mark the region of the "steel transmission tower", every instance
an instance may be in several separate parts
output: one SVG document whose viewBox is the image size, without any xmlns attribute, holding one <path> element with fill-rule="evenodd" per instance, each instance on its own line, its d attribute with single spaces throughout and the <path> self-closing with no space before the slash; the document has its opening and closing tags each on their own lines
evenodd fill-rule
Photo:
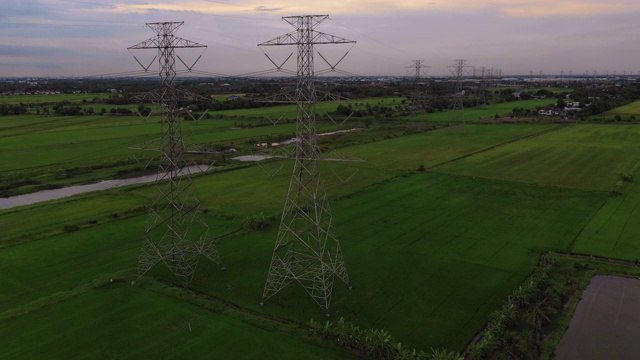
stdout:
<svg viewBox="0 0 640 360">
<path fill-rule="evenodd" d="M 424 60 L 413 60 L 411 65 L 406 67 L 413 78 L 413 85 L 414 87 L 411 100 L 412 102 L 412 106 L 422 107 L 421 100 L 423 94 L 419 91 L 419 87 L 422 76 L 423 70 L 425 70 L 424 73 L 425 73 L 432 67 L 424 65 Z"/>
<path fill-rule="evenodd" d="M 485 67 L 480 67 L 480 72 L 479 76 L 478 89 L 476 103 L 476 107 L 486 106 L 486 97 L 485 90 L 487 79 L 491 77 L 489 76 L 491 71 Z"/>
<path fill-rule="evenodd" d="M 160 87 L 154 94 L 155 99 L 162 107 L 162 133 L 158 150 L 161 154 L 159 173 L 155 181 L 156 195 L 150 207 L 149 218 L 142 245 L 136 277 L 132 284 L 159 262 L 163 262 L 184 286 L 188 286 L 193 278 L 199 257 L 203 255 L 219 265 L 221 264 L 217 248 L 209 234 L 209 227 L 202 219 L 199 201 L 195 195 L 190 171 L 185 166 L 184 156 L 187 150 L 182 138 L 179 117 L 178 103 L 183 93 L 175 87 L 176 67 L 176 58 L 186 65 L 176 53 L 176 49 L 193 48 L 203 48 L 207 46 L 177 37 L 173 34 L 183 25 L 183 22 L 146 23 L 157 35 L 129 48 L 129 50 L 156 50 L 157 54 L 152 62 L 157 59 L 159 63 Z"/>
<path fill-rule="evenodd" d="M 316 122 L 314 109 L 317 98 L 314 82 L 314 45 L 355 43 L 354 41 L 316 31 L 315 28 L 329 15 L 308 15 L 302 16 L 283 17 L 284 21 L 295 27 L 294 31 L 258 45 L 261 46 L 295 45 L 297 49 L 297 85 L 295 95 L 297 107 L 295 163 L 267 278 L 260 305 L 264 306 L 265 302 L 292 282 L 298 282 L 320 307 L 329 315 L 333 284 L 336 277 L 352 289 L 339 242 L 334 231 L 331 212 L 325 187 L 321 181 L 317 163 L 319 150 L 316 144 Z"/>
<path fill-rule="evenodd" d="M 453 109 L 452 116 L 449 126 L 448 132 L 451 133 L 458 125 L 466 135 L 467 132 L 466 123 L 464 117 L 464 106 L 463 102 L 464 94 L 463 82 L 462 81 L 465 74 L 466 63 L 467 59 L 456 59 L 454 65 L 449 66 L 449 67 L 454 79 Z"/>
</svg>

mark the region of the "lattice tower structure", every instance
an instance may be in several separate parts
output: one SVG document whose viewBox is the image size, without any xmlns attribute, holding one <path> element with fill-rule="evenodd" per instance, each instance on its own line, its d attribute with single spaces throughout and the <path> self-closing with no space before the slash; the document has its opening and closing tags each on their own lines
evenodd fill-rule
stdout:
<svg viewBox="0 0 640 360">
<path fill-rule="evenodd" d="M 422 78 L 422 74 L 427 72 L 431 67 L 424 64 L 424 60 L 413 60 L 411 65 L 407 66 L 406 69 L 408 69 L 409 74 L 413 77 L 413 87 L 411 95 L 411 102 L 413 108 L 420 108 L 424 107 L 422 99 L 426 98 L 426 91 L 420 91 L 420 87 Z"/>
<path fill-rule="evenodd" d="M 298 283 L 319 306 L 329 315 L 334 279 L 336 278 L 351 287 L 340 244 L 335 232 L 326 190 L 322 182 L 318 164 L 319 151 L 317 145 L 315 110 L 316 92 L 314 81 L 314 45 L 355 43 L 354 41 L 319 32 L 315 29 L 329 15 L 283 16 L 284 21 L 295 27 L 295 31 L 258 45 L 261 46 L 293 45 L 297 47 L 297 83 L 295 97 L 297 108 L 295 162 L 276 241 L 260 305 L 264 306 L 265 302 L 293 282 Z"/>
<path fill-rule="evenodd" d="M 480 67 L 479 70 L 478 88 L 476 102 L 476 107 L 486 106 L 486 95 L 485 91 L 487 79 L 489 74 L 490 73 L 486 67 Z"/>
<path fill-rule="evenodd" d="M 452 133 L 456 128 L 460 128 L 466 135 L 467 129 L 464 114 L 464 105 L 463 101 L 465 96 L 463 84 L 463 79 L 466 74 L 466 59 L 457 59 L 453 65 L 449 66 L 453 79 L 454 90 L 453 97 L 453 107 L 452 116 L 449 125 L 448 132 Z"/>
<path fill-rule="evenodd" d="M 190 285 L 200 256 L 204 256 L 220 266 L 221 263 L 217 248 L 211 237 L 208 224 L 202 219 L 201 204 L 194 191 L 193 180 L 184 157 L 187 150 L 181 132 L 178 104 L 182 96 L 181 91 L 176 88 L 176 49 L 193 48 L 203 48 L 207 46 L 175 36 L 175 32 L 182 26 L 183 22 L 146 23 L 157 35 L 129 48 L 129 50 L 156 50 L 159 65 L 160 87 L 153 95 L 162 108 L 161 115 L 162 132 L 157 151 L 161 153 L 159 164 L 159 171 L 155 183 L 156 194 L 150 207 L 147 225 L 144 235 L 137 271 L 137 276 L 132 285 L 158 263 L 164 263 L 172 274 L 186 287 Z"/>
</svg>

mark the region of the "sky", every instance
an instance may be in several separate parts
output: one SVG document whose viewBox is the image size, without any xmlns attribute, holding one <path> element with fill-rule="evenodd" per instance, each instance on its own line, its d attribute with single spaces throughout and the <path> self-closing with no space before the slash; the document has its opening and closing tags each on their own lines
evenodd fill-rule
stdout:
<svg viewBox="0 0 640 360">
<path fill-rule="evenodd" d="M 456 59 L 466 59 L 469 66 L 501 69 L 503 76 L 521 74 L 638 74 L 640 70 L 640 0 L 324 0 L 320 1 L 286 0 L 2 0 L 0 19 L 0 77 L 60 77 L 97 76 L 139 71 L 153 60 L 154 50 L 126 50 L 132 46 L 154 36 L 154 32 L 144 24 L 156 22 L 185 22 L 175 35 L 208 47 L 180 51 L 181 58 L 189 67 L 201 55 L 194 68 L 203 73 L 234 76 L 275 69 L 267 54 L 278 66 L 295 50 L 294 46 L 256 46 L 295 29 L 281 17 L 313 14 L 330 15 L 315 30 L 352 40 L 357 44 L 321 45 L 315 47 L 326 60 L 315 54 L 315 71 L 320 73 L 339 62 L 337 69 L 359 75 L 387 76 L 408 75 L 413 60 L 422 60 L 431 69 L 422 69 L 423 75 L 447 76 Z M 295 55 L 281 68 L 295 71 Z M 158 64 L 151 64 L 149 77 L 157 73 Z M 179 62 L 179 69 L 186 68 Z"/>
</svg>

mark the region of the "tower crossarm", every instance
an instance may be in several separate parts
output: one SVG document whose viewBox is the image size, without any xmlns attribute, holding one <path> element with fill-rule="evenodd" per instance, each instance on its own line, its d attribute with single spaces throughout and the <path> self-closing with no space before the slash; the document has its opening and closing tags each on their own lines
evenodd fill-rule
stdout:
<svg viewBox="0 0 640 360">
<path fill-rule="evenodd" d="M 196 42 L 178 37 L 172 36 L 171 40 L 169 45 L 165 42 L 162 36 L 157 36 L 148 39 L 139 43 L 128 48 L 129 50 L 152 49 L 160 49 L 164 48 L 169 47 L 176 49 L 181 48 L 205 48 L 208 46 L 200 44 Z"/>
<path fill-rule="evenodd" d="M 174 32 L 184 24 L 184 22 L 166 22 L 162 23 L 146 23 L 146 26 L 155 32 L 156 36 L 150 38 L 128 48 L 130 50 L 149 49 L 178 48 L 206 48 L 207 46 L 196 42 L 178 37 L 174 35 Z"/>
<path fill-rule="evenodd" d="M 356 43 L 356 41 L 329 34 L 323 33 L 324 32 L 313 31 L 310 44 L 318 45 L 327 44 L 345 44 Z M 290 45 L 298 45 L 302 43 L 303 39 L 298 31 L 294 31 L 257 45 L 260 46 Z"/>
</svg>

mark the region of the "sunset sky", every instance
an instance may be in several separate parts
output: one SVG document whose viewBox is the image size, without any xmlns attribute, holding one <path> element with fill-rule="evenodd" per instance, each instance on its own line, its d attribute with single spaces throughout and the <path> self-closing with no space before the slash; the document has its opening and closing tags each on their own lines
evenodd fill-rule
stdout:
<svg viewBox="0 0 640 360">
<path fill-rule="evenodd" d="M 640 69 L 640 0 L 423 0 L 334 0 L 312 1 L 288 0 L 192 0 L 188 1 L 66 0 L 4 0 L 0 17 L 0 77 L 17 76 L 90 76 L 139 70 L 140 66 L 126 48 L 155 35 L 144 24 L 148 22 L 185 21 L 176 35 L 208 46 L 196 68 L 201 71 L 229 75 L 245 74 L 273 68 L 263 51 L 277 62 L 282 61 L 295 49 L 291 46 L 273 47 L 257 47 L 261 43 L 293 30 L 290 25 L 280 19 L 285 15 L 329 14 L 330 18 L 321 24 L 316 30 L 358 41 L 355 46 L 339 45 L 317 47 L 330 62 L 338 61 L 346 51 L 350 53 L 338 66 L 342 70 L 361 75 L 406 75 L 412 60 L 422 60 L 431 67 L 429 75 L 447 75 L 454 59 L 467 59 L 469 65 L 500 69 L 504 75 L 539 73 L 608 74 L 638 73 Z M 153 51 L 133 52 L 142 61 L 153 59 Z M 189 50 L 183 54 L 185 59 L 195 59 L 201 53 Z M 329 66 L 316 56 L 316 72 Z M 294 71 L 294 56 L 284 67 Z"/>
</svg>

